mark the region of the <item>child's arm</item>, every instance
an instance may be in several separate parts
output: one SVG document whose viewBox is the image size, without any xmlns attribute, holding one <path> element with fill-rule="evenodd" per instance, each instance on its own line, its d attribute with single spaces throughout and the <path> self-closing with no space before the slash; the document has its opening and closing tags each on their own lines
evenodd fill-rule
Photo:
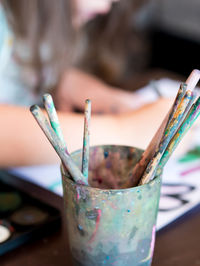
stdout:
<svg viewBox="0 0 200 266">
<path fill-rule="evenodd" d="M 96 113 L 118 113 L 130 111 L 137 109 L 140 105 L 141 99 L 138 98 L 141 97 L 134 94 L 134 93 L 114 88 L 106 84 L 94 76 L 91 75 L 76 69 L 71 69 L 64 74 L 58 87 L 56 91 L 56 98 L 58 99 L 57 103 L 57 107 L 61 110 L 66 111 L 72 110 L 74 108 L 81 110 L 84 108 L 84 103 L 85 99 L 90 98 L 92 101 L 92 111 Z"/>
<path fill-rule="evenodd" d="M 55 152 L 32 116 L 28 108 L 4 105 L 0 105 L 0 112 L 1 129 L 0 134 L 0 167 L 5 167 L 23 165 L 42 164 L 60 162 Z M 170 104 L 169 100 L 161 100 L 154 104 L 149 105 L 135 112 L 113 115 L 93 115 L 91 122 L 91 145 L 100 144 L 121 144 L 135 146 L 144 148 L 148 143 L 158 127 L 169 108 Z M 60 121 L 68 148 L 70 152 L 74 150 L 82 147 L 83 129 L 83 114 L 67 113 L 58 113 Z"/>
</svg>

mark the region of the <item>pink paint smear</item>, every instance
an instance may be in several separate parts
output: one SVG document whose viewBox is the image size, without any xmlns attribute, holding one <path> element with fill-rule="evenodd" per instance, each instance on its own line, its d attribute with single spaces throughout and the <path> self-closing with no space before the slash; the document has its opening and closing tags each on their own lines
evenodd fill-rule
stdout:
<svg viewBox="0 0 200 266">
<path fill-rule="evenodd" d="M 200 171 L 200 166 L 195 167 L 190 169 L 188 169 L 180 173 L 181 176 L 183 177 L 194 172 Z"/>
<path fill-rule="evenodd" d="M 97 211 L 97 215 L 96 226 L 94 231 L 92 235 L 90 241 L 89 239 L 89 243 L 92 243 L 94 241 L 96 234 L 98 230 L 99 225 L 101 216 L 101 211 L 99 208 Z"/>
</svg>

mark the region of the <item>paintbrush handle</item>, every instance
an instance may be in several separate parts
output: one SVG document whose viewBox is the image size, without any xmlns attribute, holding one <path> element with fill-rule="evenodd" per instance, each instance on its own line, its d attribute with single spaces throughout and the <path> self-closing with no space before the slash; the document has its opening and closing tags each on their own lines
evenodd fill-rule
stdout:
<svg viewBox="0 0 200 266">
<path fill-rule="evenodd" d="M 143 184 L 147 182 L 147 180 L 149 180 L 153 179 L 155 171 L 158 165 L 163 153 L 167 147 L 168 144 L 173 136 L 177 130 L 183 117 L 184 113 L 185 110 L 192 97 L 192 93 L 191 91 L 187 91 L 177 108 L 176 112 L 175 112 L 173 117 L 170 122 L 168 127 L 169 129 L 165 131 L 159 146 L 153 157 L 150 161 L 146 169 L 145 170 L 143 175 L 139 183 L 139 184 Z"/>
<path fill-rule="evenodd" d="M 176 131 L 185 113 L 185 109 L 186 110 L 189 103 L 192 99 L 192 93 L 189 89 L 189 91 L 187 91 L 181 100 L 181 101 L 173 115 L 173 116 L 169 122 L 169 123 L 163 135 L 161 140 L 157 151 L 156 152 L 162 153 L 165 149 L 170 140 Z"/>
<path fill-rule="evenodd" d="M 195 91 L 193 91 L 191 97 L 190 101 L 189 101 L 188 105 L 187 105 L 185 110 L 184 113 L 181 123 L 182 123 L 183 120 L 186 116 L 194 103 L 195 101 L 196 103 L 197 97 L 197 92 Z"/>
<path fill-rule="evenodd" d="M 146 169 L 143 174 L 139 183 L 139 184 L 143 184 L 147 182 L 147 180 L 149 180 L 154 177 L 153 176 L 164 151 L 166 148 L 170 140 L 173 136 L 179 126 L 188 112 L 195 99 L 195 92 L 193 91 L 199 80 L 200 76 L 200 71 L 195 69 L 191 73 L 187 79 L 185 83 L 180 88 L 170 113 L 169 118 L 158 147 L 155 152 L 155 153 L 152 158 L 153 159 L 150 159 Z"/>
<path fill-rule="evenodd" d="M 165 165 L 172 154 L 184 136 L 188 131 L 196 120 L 200 114 L 200 99 L 199 97 L 195 103 L 196 104 L 193 104 L 183 122 L 177 132 L 171 140 L 162 157 L 159 164 L 159 169 L 161 169 L 162 170 Z"/>
<path fill-rule="evenodd" d="M 179 105 L 180 105 L 183 98 L 187 90 L 187 85 L 186 83 L 182 83 L 180 86 L 177 94 L 173 104 L 171 108 L 168 120 L 163 133 L 164 135 L 168 130 L 169 132 L 170 126 L 170 124 L 172 119 L 177 111 Z"/>
<path fill-rule="evenodd" d="M 72 178 L 75 182 L 80 183 L 86 185 L 88 185 L 87 179 L 84 177 L 79 169 L 75 164 L 71 158 L 66 152 L 65 147 L 56 134 L 52 129 L 49 124 L 48 121 L 42 111 L 37 105 L 32 105 L 34 106 L 31 106 L 30 110 L 37 122 L 49 141 L 61 159 L 64 165 L 70 174 Z"/>
<path fill-rule="evenodd" d="M 59 121 L 55 107 L 52 97 L 50 94 L 47 93 L 43 95 L 43 102 L 48 115 L 51 126 L 53 129 L 55 133 L 56 133 L 60 140 L 63 144 L 64 147 L 65 145 L 66 151 L 68 153 L 64 138 L 64 136 L 63 136 Z"/>
<path fill-rule="evenodd" d="M 89 150 L 90 144 L 89 146 L 90 136 L 90 129 L 91 111 L 91 102 L 88 98 L 85 102 L 84 122 L 84 131 L 83 142 L 82 159 L 82 172 L 84 176 L 88 179 L 89 161 Z"/>
<path fill-rule="evenodd" d="M 177 95 L 172 106 L 162 122 L 162 123 L 154 136 L 151 141 L 147 148 L 142 155 L 141 159 L 140 160 L 135 166 L 132 173 L 131 177 L 126 183 L 123 188 L 132 187 L 138 184 L 149 162 L 153 157 L 154 156 L 156 151 L 159 146 L 161 140 L 165 131 L 171 120 L 173 116 L 185 93 L 187 86 L 186 84 L 181 84 L 178 91 Z"/>
<path fill-rule="evenodd" d="M 164 119 L 161 125 L 154 136 L 147 148 L 144 152 L 140 160 L 136 165 L 133 170 L 131 177 L 127 182 L 123 188 L 130 187 L 137 185 L 143 174 L 148 164 L 155 154 L 158 148 L 163 137 L 163 134 L 165 134 L 166 130 L 169 130 L 169 125 L 185 93 L 187 88 L 189 88 L 192 92 L 199 80 L 200 76 L 200 71 L 198 70 L 193 70 L 186 81 L 185 84 L 182 84 L 179 89 L 177 95 L 173 104 L 168 113 Z"/>
<path fill-rule="evenodd" d="M 196 86 L 200 79 L 200 71 L 198 69 L 194 69 L 189 76 L 186 81 L 186 83 L 188 87 L 188 89 L 192 90 L 193 92 L 193 90 Z"/>
</svg>

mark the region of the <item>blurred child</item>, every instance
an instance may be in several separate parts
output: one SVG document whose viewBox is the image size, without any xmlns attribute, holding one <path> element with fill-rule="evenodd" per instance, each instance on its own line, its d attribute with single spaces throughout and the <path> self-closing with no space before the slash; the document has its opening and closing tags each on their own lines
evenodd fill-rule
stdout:
<svg viewBox="0 0 200 266">
<path fill-rule="evenodd" d="M 143 109 L 135 112 L 131 111 L 135 108 L 135 99 L 133 94 L 112 88 L 96 78 L 73 67 L 74 58 L 77 52 L 76 35 L 82 23 L 100 13 L 108 12 L 113 1 L 105 0 L 79 0 L 75 1 L 63 0 L 52 1 L 46 0 L 1 0 L 2 6 L 0 12 L 0 118 L 1 125 L 0 142 L 1 149 L 0 156 L 0 166 L 8 166 L 43 163 L 51 163 L 56 161 L 57 157 L 38 127 L 26 106 L 36 103 L 41 104 L 41 95 L 47 92 L 54 94 L 59 111 L 59 117 L 70 151 L 82 147 L 83 116 L 72 111 L 76 109 L 83 110 L 84 100 L 89 97 L 92 101 L 92 108 L 95 113 L 105 113 L 101 115 L 97 114 L 92 117 L 92 144 L 112 143 L 119 144 L 140 145 L 144 144 L 141 133 L 148 127 L 149 122 L 151 127 L 160 123 L 160 117 L 168 104 L 168 102 L 162 102 L 162 109 L 153 122 L 149 120 L 149 115 Z M 155 111 L 157 106 L 148 106 L 149 110 Z M 89 12 L 87 7 L 92 7 Z M 150 136 L 153 131 L 149 130 Z"/>
</svg>

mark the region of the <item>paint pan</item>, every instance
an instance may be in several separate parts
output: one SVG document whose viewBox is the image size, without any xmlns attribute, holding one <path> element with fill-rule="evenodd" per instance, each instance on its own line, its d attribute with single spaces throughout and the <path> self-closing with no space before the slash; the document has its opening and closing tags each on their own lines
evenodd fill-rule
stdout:
<svg viewBox="0 0 200 266">
<path fill-rule="evenodd" d="M 11 191 L 2 191 L 4 192 L 0 192 L 0 216 L 4 215 L 4 214 L 15 210 L 22 204 L 22 200 L 20 195 L 19 194 L 19 193 Z"/>
<path fill-rule="evenodd" d="M 4 220 L 0 220 L 0 244 L 1 244 L 8 240 L 11 236 L 14 230 L 14 229 L 10 224 L 10 223 Z"/>
<path fill-rule="evenodd" d="M 16 248 L 30 241 L 35 240 L 47 234 L 52 233 L 55 229 L 59 228 L 60 220 L 60 214 L 58 210 L 49 204 L 43 201 L 31 196 L 31 192 L 36 189 L 40 189 L 31 184 L 28 184 L 20 178 L 12 175 L 6 171 L 1 170 L 0 173 L 0 257 L 11 250 Z M 24 192 L 24 187 L 26 188 L 26 192 Z M 39 195 L 40 192 L 36 193 Z"/>
<path fill-rule="evenodd" d="M 68 240 L 75 266 L 96 266 L 107 265 L 124 266 L 151 265 L 153 253 L 155 237 L 155 229 L 161 185 L 160 176 L 158 176 L 147 184 L 141 186 L 125 189 L 121 189 L 128 179 L 132 169 L 140 157 L 143 151 L 132 147 L 104 145 L 90 148 L 89 180 L 90 186 L 86 186 L 74 183 L 70 178 L 69 174 L 64 172 L 61 166 L 63 184 L 65 211 L 68 233 Z M 72 157 L 79 167 L 81 167 L 81 151 L 72 153 Z"/>
<path fill-rule="evenodd" d="M 14 212 L 10 217 L 11 222 L 17 226 L 25 227 L 29 226 L 33 226 L 44 223 L 47 219 L 48 217 L 48 213 L 34 206 L 26 206 Z"/>
</svg>

